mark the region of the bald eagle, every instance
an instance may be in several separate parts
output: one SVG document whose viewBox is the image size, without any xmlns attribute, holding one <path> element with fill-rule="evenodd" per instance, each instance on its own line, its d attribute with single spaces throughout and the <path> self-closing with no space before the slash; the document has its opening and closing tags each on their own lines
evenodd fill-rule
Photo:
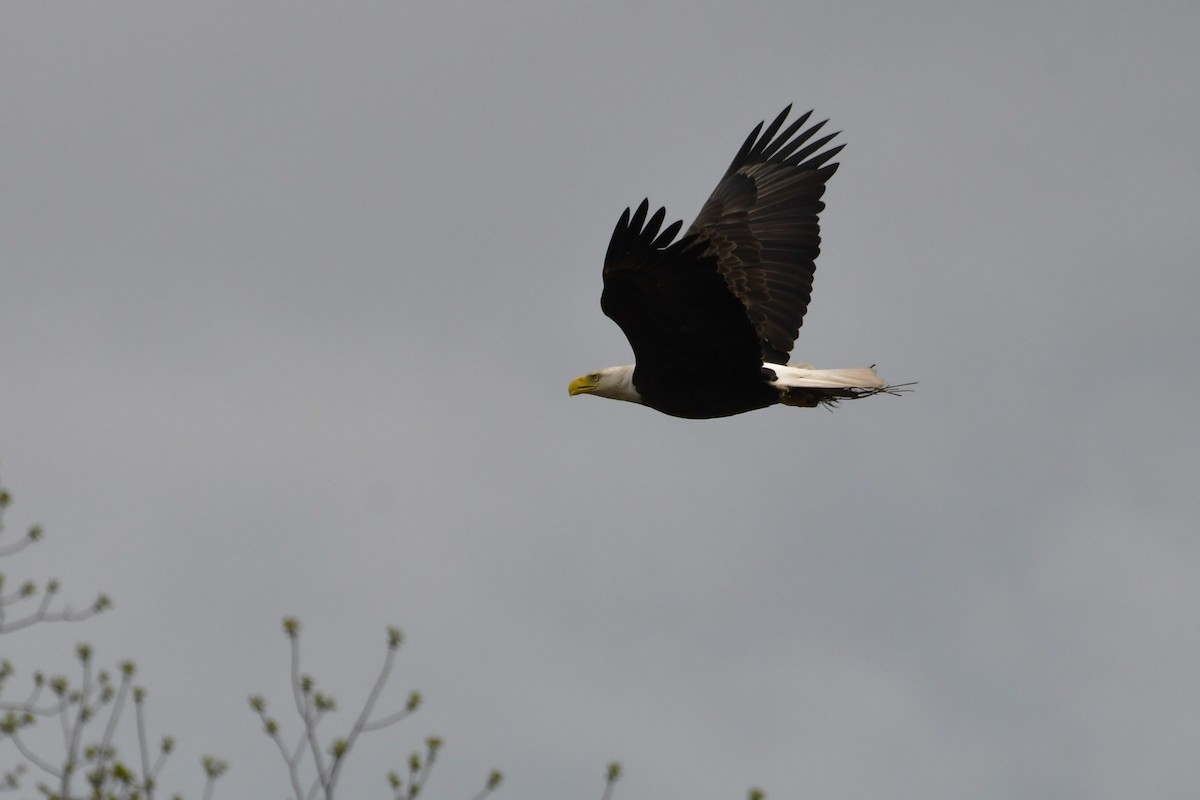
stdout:
<svg viewBox="0 0 1200 800">
<path fill-rule="evenodd" d="M 639 403 L 667 414 L 687 418 L 713 418 L 733 415 L 777 404 L 812 408 L 890 391 L 872 367 L 818 370 L 809 365 L 786 365 L 808 305 L 820 242 L 818 219 L 825 185 L 839 165 L 829 162 L 843 146 L 826 147 L 837 133 L 814 139 L 827 120 L 806 127 L 811 110 L 781 129 L 792 108 L 789 104 L 764 131 L 762 121 L 751 132 L 691 227 L 676 241 L 682 220 L 663 228 L 665 207 L 648 218 L 648 200 L 621 215 L 611 238 L 603 268 L 602 311 L 619 325 L 633 349 L 636 364 L 604 368 L 575 379 L 569 386 L 570 395 L 588 394 Z"/>
</svg>

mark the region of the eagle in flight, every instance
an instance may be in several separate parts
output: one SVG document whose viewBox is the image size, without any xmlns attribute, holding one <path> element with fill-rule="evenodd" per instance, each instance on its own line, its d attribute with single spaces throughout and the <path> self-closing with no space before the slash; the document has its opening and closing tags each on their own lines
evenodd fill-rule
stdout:
<svg viewBox="0 0 1200 800">
<path fill-rule="evenodd" d="M 822 194 L 839 164 L 829 162 L 843 146 L 826 147 L 837 133 L 814 138 L 826 122 L 806 126 L 811 110 L 783 128 L 792 106 L 788 106 L 764 129 L 762 121 L 751 132 L 690 228 L 676 241 L 682 221 L 664 227 L 665 207 L 650 215 L 648 200 L 622 214 L 611 237 L 603 268 L 602 310 L 622 328 L 633 350 L 636 364 L 609 367 L 578 377 L 569 384 L 569 395 L 587 394 L 639 403 L 670 415 L 687 418 L 725 417 L 777 404 L 811 408 L 893 391 L 871 368 L 817 369 L 808 364 L 789 366 L 787 362 L 808 305 L 820 243 L 818 216 L 823 209 Z"/>
</svg>

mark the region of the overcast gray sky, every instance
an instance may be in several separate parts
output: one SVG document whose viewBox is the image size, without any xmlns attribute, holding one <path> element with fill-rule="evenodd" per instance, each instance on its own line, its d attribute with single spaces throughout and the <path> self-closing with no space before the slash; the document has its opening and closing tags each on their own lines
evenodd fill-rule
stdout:
<svg viewBox="0 0 1200 800">
<path fill-rule="evenodd" d="M 574 4 L 515 0 L 501 3 L 6 3 L 0 11 L 0 468 L 16 499 L 8 524 L 44 523 L 51 538 L 9 574 L 59 576 L 76 603 L 107 590 L 119 608 L 94 622 L 4 637 L 0 651 L 22 668 L 67 669 L 73 641 L 93 641 L 102 660 L 136 659 L 154 723 L 181 740 L 166 783 L 196 787 L 201 752 L 231 760 L 222 797 L 284 797 L 284 768 L 244 702 L 255 691 L 287 707 L 285 614 L 303 618 L 307 668 L 350 710 L 375 672 L 388 623 L 408 633 L 390 703 L 420 688 L 428 705 L 402 727 L 368 740 L 345 776 L 343 797 L 384 797 L 383 774 L 431 732 L 448 740 L 429 797 L 468 798 L 494 765 L 506 771 L 505 798 L 598 797 L 607 760 L 625 763 L 618 798 L 739 798 L 754 784 L 776 798 L 1193 798 L 1200 781 L 1200 426 L 1196 422 L 1200 232 L 1200 7 L 1194 2 L 795 2 Z M 571 377 L 631 358 L 620 330 L 599 312 L 600 262 L 616 217 L 643 197 L 690 221 L 752 126 L 792 102 L 843 131 L 842 167 L 829 188 L 813 303 L 793 357 L 827 367 L 874 364 L 889 381 L 920 381 L 916 394 L 852 402 L 834 413 L 780 408 L 704 423 L 565 393 Z"/>
</svg>

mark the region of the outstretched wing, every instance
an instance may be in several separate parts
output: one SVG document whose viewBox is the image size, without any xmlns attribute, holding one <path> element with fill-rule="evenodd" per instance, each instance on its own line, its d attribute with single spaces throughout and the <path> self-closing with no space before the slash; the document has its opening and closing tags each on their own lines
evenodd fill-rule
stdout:
<svg viewBox="0 0 1200 800">
<path fill-rule="evenodd" d="M 826 182 L 839 166 L 827 163 L 844 145 L 822 150 L 837 133 L 810 141 L 826 123 L 822 121 L 800 131 L 813 112 L 808 111 L 779 132 L 791 109 L 790 104 L 764 131 L 762 122 L 753 130 L 685 236 L 702 246 L 704 259 L 713 259 L 734 295 L 741 301 L 757 336 L 763 362 L 786 364 L 809 302 L 820 243 L 818 216 L 825 206 L 821 201 Z"/>
<path fill-rule="evenodd" d="M 647 222 L 648 202 L 644 200 L 632 215 L 627 207 L 616 226 L 605 258 L 602 309 L 624 332 L 635 353 L 639 391 L 646 392 L 646 380 L 661 380 L 668 383 L 706 376 L 707 380 L 757 376 L 762 362 L 757 336 L 742 302 L 731 292 L 709 243 L 691 235 L 671 243 L 682 226 L 681 220 L 661 230 L 666 210 L 660 208 Z"/>
</svg>

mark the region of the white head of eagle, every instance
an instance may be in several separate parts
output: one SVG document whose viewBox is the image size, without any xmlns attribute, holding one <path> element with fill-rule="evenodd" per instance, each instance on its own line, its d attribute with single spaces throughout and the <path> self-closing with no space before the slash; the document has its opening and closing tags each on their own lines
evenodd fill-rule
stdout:
<svg viewBox="0 0 1200 800">
<path fill-rule="evenodd" d="M 604 368 L 575 379 L 569 384 L 569 394 L 573 396 L 579 394 L 590 394 L 601 397 L 640 403 L 641 398 L 632 382 L 634 365 L 624 365 Z"/>
<path fill-rule="evenodd" d="M 650 216 L 648 200 L 622 214 L 611 237 L 603 268 L 602 310 L 622 328 L 635 354 L 635 365 L 609 367 L 581 376 L 570 383 L 569 395 L 588 394 L 643 404 L 669 415 L 691 418 L 723 417 L 776 404 L 810 407 L 892 391 L 870 367 L 818 370 L 809 365 L 786 365 L 810 300 L 816 259 L 820 251 L 819 217 L 826 183 L 839 166 L 829 162 L 843 146 L 826 147 L 837 133 L 814 138 L 826 122 L 806 126 L 811 110 L 781 129 L 790 112 L 790 105 L 764 130 L 762 121 L 751 132 L 692 225 L 677 239 L 682 220 L 663 228 L 665 208 Z"/>
</svg>

